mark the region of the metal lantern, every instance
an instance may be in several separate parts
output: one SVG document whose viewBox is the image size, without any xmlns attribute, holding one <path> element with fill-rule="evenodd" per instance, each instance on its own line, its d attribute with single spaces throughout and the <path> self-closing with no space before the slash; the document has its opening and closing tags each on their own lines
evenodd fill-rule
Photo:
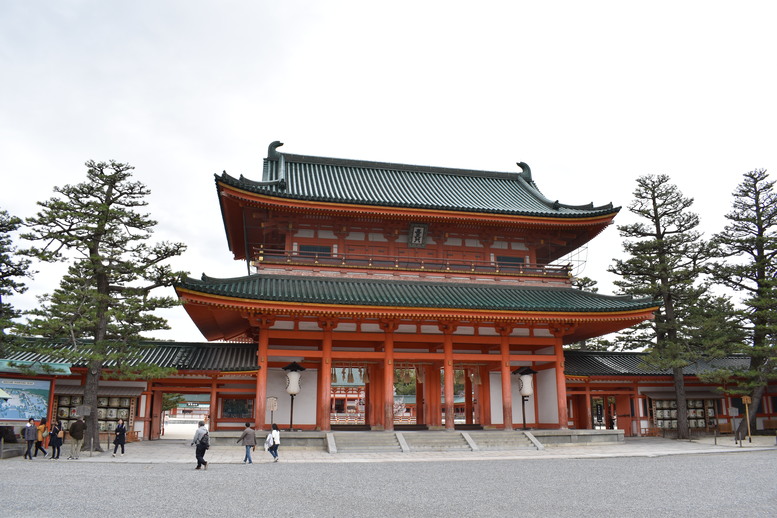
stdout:
<svg viewBox="0 0 777 518">
<path fill-rule="evenodd" d="M 300 392 L 301 386 L 301 376 L 300 372 L 306 370 L 305 368 L 295 362 L 293 362 L 283 368 L 286 373 L 286 390 L 291 399 L 290 414 L 290 422 L 289 431 L 293 430 L 293 415 L 294 397 Z"/>
<path fill-rule="evenodd" d="M 533 388 L 533 375 L 538 373 L 529 366 L 519 368 L 512 373 L 519 375 L 519 391 L 521 396 L 522 408 L 523 429 L 526 430 L 526 421 L 525 404 L 528 400 L 530 396 L 534 395 Z"/>
</svg>

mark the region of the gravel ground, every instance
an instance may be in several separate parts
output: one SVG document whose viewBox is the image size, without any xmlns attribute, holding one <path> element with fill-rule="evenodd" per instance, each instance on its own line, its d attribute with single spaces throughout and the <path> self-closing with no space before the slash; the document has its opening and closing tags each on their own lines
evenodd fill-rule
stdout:
<svg viewBox="0 0 777 518">
<path fill-rule="evenodd" d="M 64 461 L 10 459 L 0 462 L 0 493 L 3 497 L 1 517 L 121 516 L 125 517 L 191 514 L 199 516 L 265 516 L 342 517 L 427 516 L 662 517 L 721 516 L 776 517 L 777 513 L 777 451 L 764 451 L 733 454 L 680 455 L 651 458 L 557 459 L 438 462 L 342 463 L 212 464 L 207 471 L 195 471 L 192 464 L 119 464 Z"/>
</svg>

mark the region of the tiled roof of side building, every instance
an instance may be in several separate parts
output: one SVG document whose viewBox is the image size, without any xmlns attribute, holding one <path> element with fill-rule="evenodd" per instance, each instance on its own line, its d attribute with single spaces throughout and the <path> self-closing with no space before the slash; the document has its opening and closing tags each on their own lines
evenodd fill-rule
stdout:
<svg viewBox="0 0 777 518">
<path fill-rule="evenodd" d="M 256 348 L 255 344 L 237 343 L 194 343 L 150 341 L 142 343 L 143 347 L 132 357 L 122 356 L 123 365 L 130 367 L 142 364 L 149 364 L 161 367 L 183 370 L 235 371 L 256 369 Z M 23 347 L 8 356 L 7 360 L 22 362 L 61 362 L 70 363 L 75 366 L 86 366 L 86 361 L 73 360 L 72 351 L 78 350 L 72 344 L 61 344 L 36 338 L 29 338 Z M 112 360 L 105 363 L 104 367 L 110 370 L 119 364 Z M 57 349 L 61 349 L 63 353 L 57 354 Z"/>
<path fill-rule="evenodd" d="M 648 357 L 647 353 L 633 352 L 615 352 L 566 350 L 565 354 L 565 374 L 573 376 L 665 376 L 673 374 L 670 369 L 659 369 L 651 366 L 646 361 Z M 697 361 L 684 368 L 684 374 L 689 375 L 696 375 L 700 373 L 722 368 L 746 368 L 749 363 L 749 357 L 743 356 L 727 356 L 727 357 Z"/>
<path fill-rule="evenodd" d="M 243 177 L 235 178 L 225 173 L 216 176 L 216 181 L 249 192 L 273 197 L 335 203 L 471 212 L 557 218 L 584 218 L 616 214 L 619 209 L 609 204 L 596 207 L 592 204 L 578 206 L 568 205 L 546 198 L 535 185 L 528 166 L 520 162 L 521 172 L 493 172 L 330 158 L 278 153 L 274 142 L 265 161 L 262 181 L 255 181 Z"/>
<path fill-rule="evenodd" d="M 446 283 L 422 281 L 406 281 L 309 277 L 256 274 L 237 278 L 218 279 L 205 276 L 200 280 L 189 278 L 183 280 L 177 287 L 212 295 L 267 301 L 391 307 L 434 308 L 515 311 L 608 312 L 640 310 L 658 306 L 653 300 L 601 295 L 572 288 L 499 286 L 469 283 Z"/>
</svg>

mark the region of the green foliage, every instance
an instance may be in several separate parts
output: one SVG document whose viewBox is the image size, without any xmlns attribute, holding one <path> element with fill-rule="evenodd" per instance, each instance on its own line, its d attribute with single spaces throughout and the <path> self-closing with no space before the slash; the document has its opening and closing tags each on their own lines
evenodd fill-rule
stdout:
<svg viewBox="0 0 777 518">
<path fill-rule="evenodd" d="M 751 357 L 749 369 L 722 371 L 713 374 L 722 382 L 736 378 L 740 393 L 751 394 L 753 398 L 754 414 L 764 389 L 769 381 L 777 379 L 777 348 L 774 341 L 777 336 L 777 243 L 777 194 L 774 190 L 775 181 L 770 181 L 766 170 L 760 169 L 745 173 L 743 180 L 736 188 L 731 212 L 726 215 L 728 222 L 723 231 L 713 237 L 718 259 L 710 270 L 715 281 L 742 295 L 743 310 L 739 313 L 746 333 L 746 344 L 741 351 Z"/>
<path fill-rule="evenodd" d="M 173 297 L 151 296 L 155 289 L 171 285 L 181 274 L 173 271 L 166 261 L 181 254 L 186 249 L 182 243 L 149 243 L 157 222 L 138 210 L 147 205 L 145 198 L 150 193 L 144 185 L 131 179 L 133 167 L 122 163 L 88 161 L 87 179 L 82 183 L 54 188 L 55 196 L 38 204 L 41 208 L 37 215 L 26 220 L 28 230 L 22 237 L 34 243 L 28 253 L 42 261 L 70 263 L 67 271 L 55 292 L 41 298 L 39 307 L 33 311 L 24 331 L 30 335 L 50 338 L 56 345 L 39 351 L 75 363 L 86 364 L 88 368 L 85 389 L 85 403 L 96 407 L 97 383 L 105 366 L 110 364 L 112 374 L 119 377 L 152 377 L 161 374 L 158 368 L 138 363 L 144 348 L 143 333 L 168 328 L 166 321 L 153 313 L 157 310 L 174 306 L 177 302 Z"/>
<path fill-rule="evenodd" d="M 582 291 L 593 293 L 598 293 L 598 287 L 596 287 L 597 281 L 592 279 L 588 277 L 572 277 L 572 285 L 573 287 Z"/>
<path fill-rule="evenodd" d="M 179 393 L 164 393 L 162 396 L 162 412 L 166 411 L 171 410 L 177 407 L 180 403 L 184 402 L 184 396 Z"/>
<path fill-rule="evenodd" d="M 687 420 L 683 368 L 697 360 L 718 353 L 723 349 L 715 344 L 722 339 L 715 333 L 725 326 L 731 315 L 723 311 L 726 306 L 724 299 L 707 298 L 709 306 L 701 307 L 700 301 L 708 292 L 708 287 L 701 284 L 705 263 L 710 259 L 711 247 L 698 232 L 699 216 L 689 210 L 694 201 L 684 196 L 666 175 L 651 175 L 638 178 L 633 200 L 628 209 L 640 218 L 638 222 L 618 227 L 628 259 L 616 261 L 609 271 L 621 277 L 615 283 L 623 293 L 642 297 L 647 296 L 662 303 L 653 320 L 644 322 L 618 335 L 628 348 L 644 348 L 649 353 L 646 362 L 653 367 L 672 370 L 678 402 L 678 437 L 687 438 L 689 433 Z"/>
<path fill-rule="evenodd" d="M 19 218 L 12 216 L 5 210 L 0 210 L 0 357 L 4 357 L 9 351 L 13 343 L 13 336 L 8 335 L 6 331 L 14 325 L 14 320 L 22 315 L 7 301 L 10 296 L 23 293 L 27 288 L 23 281 L 24 278 L 31 276 L 30 265 L 30 260 L 17 254 L 17 248 L 13 246 L 11 234 L 19 228 L 22 222 Z"/>
</svg>

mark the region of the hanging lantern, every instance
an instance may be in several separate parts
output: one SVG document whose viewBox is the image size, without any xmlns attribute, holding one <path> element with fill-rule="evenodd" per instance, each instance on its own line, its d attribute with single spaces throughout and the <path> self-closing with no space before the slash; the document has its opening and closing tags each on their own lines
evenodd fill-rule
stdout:
<svg viewBox="0 0 777 518">
<path fill-rule="evenodd" d="M 516 370 L 514 373 L 519 375 L 519 389 L 521 396 L 527 397 L 533 395 L 533 375 L 538 372 L 527 366 Z"/>
<path fill-rule="evenodd" d="M 301 377 L 300 372 L 306 370 L 305 368 L 293 361 L 292 363 L 284 367 L 283 370 L 286 371 L 286 389 L 288 394 L 298 394 L 300 390 L 300 379 Z"/>
<path fill-rule="evenodd" d="M 354 383 L 354 381 L 353 368 L 349 368 L 348 373 L 347 379 L 347 383 Z"/>
<path fill-rule="evenodd" d="M 407 384 L 410 384 L 412 381 L 411 371 L 409 369 L 405 371 L 403 379 L 403 382 Z"/>
<path fill-rule="evenodd" d="M 366 384 L 369 383 L 369 369 L 365 367 L 364 370 L 363 378 L 363 382 Z"/>
</svg>

